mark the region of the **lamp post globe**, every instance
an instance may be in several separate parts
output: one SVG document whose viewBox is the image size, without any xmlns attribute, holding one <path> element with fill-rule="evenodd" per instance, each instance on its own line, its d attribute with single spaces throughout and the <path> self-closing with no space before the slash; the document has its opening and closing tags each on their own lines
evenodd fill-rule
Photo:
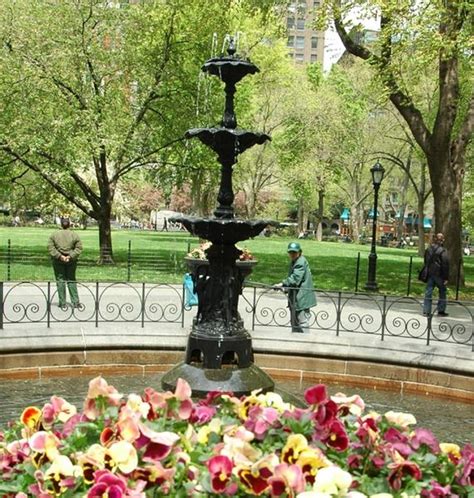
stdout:
<svg viewBox="0 0 474 498">
<path fill-rule="evenodd" d="M 378 285 L 376 281 L 376 265 L 377 261 L 376 246 L 377 224 L 378 196 L 379 189 L 383 179 L 385 170 L 378 160 L 371 169 L 372 180 L 374 189 L 373 223 L 372 230 L 372 240 L 368 263 L 368 277 L 365 289 L 371 291 L 378 291 Z"/>
</svg>

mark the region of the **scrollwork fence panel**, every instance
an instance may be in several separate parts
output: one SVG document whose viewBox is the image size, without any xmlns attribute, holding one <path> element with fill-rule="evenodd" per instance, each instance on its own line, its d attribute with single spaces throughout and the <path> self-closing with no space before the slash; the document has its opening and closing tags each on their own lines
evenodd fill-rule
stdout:
<svg viewBox="0 0 474 498">
<path fill-rule="evenodd" d="M 80 306 L 59 308 L 56 283 L 38 283 L 26 282 L 10 283 L 0 282 L 0 329 L 10 324 L 43 323 L 49 327 L 51 323 L 77 322 L 90 323 L 119 322 L 154 323 L 185 323 L 185 312 L 189 318 L 196 313 L 196 308 L 186 308 L 184 302 L 184 287 L 162 283 L 148 284 L 135 284 L 126 282 L 102 283 L 77 283 L 81 302 Z M 400 338 L 423 341 L 427 344 L 441 342 L 469 346 L 474 350 L 474 303 L 454 301 L 448 303 L 449 317 L 423 316 L 422 301 L 411 297 L 400 297 L 372 294 L 341 292 L 329 292 L 316 290 L 318 305 L 311 309 L 310 330 L 333 331 L 336 335 L 347 334 L 359 334 L 372 335 L 374 339 L 383 341 L 389 338 Z M 287 295 L 283 292 L 262 284 L 248 283 L 245 288 L 240 303 L 240 310 L 250 321 L 252 330 L 262 327 L 276 327 L 291 330 Z"/>
</svg>

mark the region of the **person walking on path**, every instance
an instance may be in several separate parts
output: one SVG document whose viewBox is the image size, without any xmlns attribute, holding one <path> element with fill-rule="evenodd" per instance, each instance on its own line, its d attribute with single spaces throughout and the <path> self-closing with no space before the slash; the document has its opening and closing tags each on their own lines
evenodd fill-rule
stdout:
<svg viewBox="0 0 474 498">
<path fill-rule="evenodd" d="M 62 308 L 66 307 L 66 281 L 68 288 L 72 306 L 76 308 L 80 306 L 77 288 L 76 277 L 76 272 L 77 262 L 83 248 L 82 243 L 78 235 L 74 232 L 70 230 L 70 222 L 69 218 L 61 218 L 61 225 L 62 229 L 57 231 L 50 236 L 48 244 L 48 251 L 51 257 L 55 276 L 57 284 L 58 295 L 59 301 L 58 305 Z"/>
<path fill-rule="evenodd" d="M 438 316 L 448 316 L 446 310 L 447 284 L 449 276 L 449 260 L 447 250 L 443 247 L 444 241 L 444 236 L 441 232 L 434 236 L 433 243 L 426 249 L 424 257 L 424 263 L 428 272 L 428 277 L 424 300 L 423 314 L 428 317 L 431 313 L 433 292 L 435 285 L 439 290 L 439 298 L 437 306 L 437 312 Z"/>
<path fill-rule="evenodd" d="M 302 254 L 302 250 L 299 242 L 291 242 L 288 246 L 288 255 L 290 259 L 289 269 L 287 278 L 273 287 L 277 289 L 281 288 L 287 292 L 291 320 L 292 332 L 301 333 L 309 333 L 310 308 L 317 304 L 313 284 L 311 271 L 308 263 L 306 259 Z"/>
</svg>

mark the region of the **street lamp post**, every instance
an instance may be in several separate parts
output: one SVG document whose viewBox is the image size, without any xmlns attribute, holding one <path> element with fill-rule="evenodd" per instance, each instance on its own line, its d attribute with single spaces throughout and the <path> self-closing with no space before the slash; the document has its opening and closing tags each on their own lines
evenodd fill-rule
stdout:
<svg viewBox="0 0 474 498">
<path fill-rule="evenodd" d="M 368 278 L 365 289 L 371 291 L 378 291 L 378 286 L 376 280 L 376 265 L 377 261 L 376 246 L 377 211 L 378 209 L 378 193 L 384 174 L 384 169 L 381 164 L 377 161 L 371 169 L 372 178 L 374 190 L 373 224 L 372 236 L 371 251 L 369 255 L 368 268 Z"/>
</svg>

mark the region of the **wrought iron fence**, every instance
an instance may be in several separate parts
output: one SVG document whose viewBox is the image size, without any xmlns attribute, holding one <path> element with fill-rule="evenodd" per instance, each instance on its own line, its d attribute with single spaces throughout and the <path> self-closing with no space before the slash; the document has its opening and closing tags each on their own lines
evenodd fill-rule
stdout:
<svg viewBox="0 0 474 498">
<path fill-rule="evenodd" d="M 434 312 L 428 316 L 423 316 L 423 300 L 410 297 L 394 297 L 385 295 L 341 292 L 328 292 L 317 290 L 318 305 L 310 310 L 310 330 L 333 330 L 337 336 L 347 333 L 368 334 L 382 341 L 389 337 L 398 337 L 421 340 L 428 345 L 433 342 L 447 342 L 470 346 L 474 352 L 474 304 L 463 301 L 448 301 L 449 317 L 438 317 Z M 285 297 L 277 294 L 271 287 L 258 285 L 254 287 L 252 297 L 245 295 L 245 300 L 252 317 L 252 330 L 258 327 L 289 327 L 291 319 L 289 308 Z M 437 303 L 433 298 L 433 309 Z"/>
<path fill-rule="evenodd" d="M 195 312 L 185 306 L 185 288 L 179 285 L 117 282 L 111 283 L 78 283 L 81 304 L 77 307 L 58 307 L 56 285 L 50 282 L 42 283 L 24 282 L 16 283 L 0 282 L 0 329 L 13 324 L 42 323 L 50 327 L 52 323 L 79 322 L 94 323 L 96 327 L 105 322 L 135 322 L 144 327 L 146 323 L 176 323 L 184 327 L 186 312 L 189 317 Z M 310 329 L 318 331 L 333 331 L 338 336 L 345 334 L 362 334 L 384 342 L 389 336 L 421 341 L 427 344 L 438 342 L 450 343 L 474 348 L 474 303 L 455 301 L 448 301 L 449 317 L 422 316 L 422 300 L 408 297 L 393 297 L 384 295 L 341 292 L 328 292 L 316 290 L 318 305 L 311 309 Z M 246 283 L 240 303 L 240 311 L 249 329 L 254 330 L 264 327 L 285 328 L 290 327 L 290 312 L 285 294 L 262 284 Z"/>
<path fill-rule="evenodd" d="M 105 322 L 139 322 L 143 327 L 145 323 L 156 322 L 176 322 L 184 326 L 184 312 L 183 291 L 180 287 L 167 284 L 131 284 L 126 282 L 102 283 L 97 282 L 89 284 L 77 283 L 80 299 L 80 304 L 75 306 L 69 305 L 62 307 L 56 304 L 58 300 L 56 286 L 50 282 L 43 284 L 28 282 L 13 283 L 7 284 L 0 281 L 0 329 L 6 324 L 23 323 L 45 323 L 48 327 L 54 322 L 72 322 L 95 323 L 96 327 Z"/>
</svg>

